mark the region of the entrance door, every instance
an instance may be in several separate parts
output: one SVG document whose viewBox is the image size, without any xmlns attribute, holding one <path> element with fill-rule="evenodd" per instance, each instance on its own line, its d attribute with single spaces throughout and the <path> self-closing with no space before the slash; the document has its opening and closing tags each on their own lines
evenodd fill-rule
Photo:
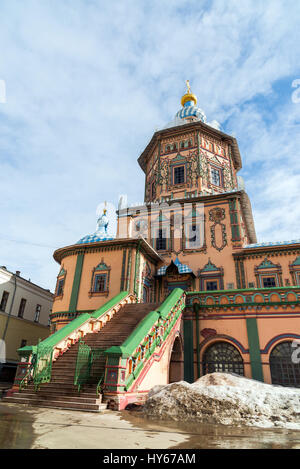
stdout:
<svg viewBox="0 0 300 469">
<path fill-rule="evenodd" d="M 169 383 L 177 382 L 183 380 L 183 354 L 181 342 L 178 336 L 174 341 L 173 345 L 172 350 L 169 367 Z"/>
</svg>

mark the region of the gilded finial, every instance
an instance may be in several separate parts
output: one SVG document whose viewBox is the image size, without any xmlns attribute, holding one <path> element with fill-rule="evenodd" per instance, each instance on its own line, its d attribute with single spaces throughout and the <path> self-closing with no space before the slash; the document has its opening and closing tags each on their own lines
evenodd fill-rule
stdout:
<svg viewBox="0 0 300 469">
<path fill-rule="evenodd" d="M 107 211 L 106 207 L 107 203 L 106 200 L 104 204 L 103 214 L 105 215 Z"/>
<path fill-rule="evenodd" d="M 187 90 L 187 94 L 190 94 L 191 92 L 189 80 L 186 80 Z"/>
</svg>

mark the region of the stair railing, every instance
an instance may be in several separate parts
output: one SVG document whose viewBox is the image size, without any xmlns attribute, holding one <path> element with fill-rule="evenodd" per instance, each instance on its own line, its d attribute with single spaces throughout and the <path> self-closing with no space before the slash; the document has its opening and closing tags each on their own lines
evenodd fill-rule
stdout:
<svg viewBox="0 0 300 469">
<path fill-rule="evenodd" d="M 100 370 L 100 373 L 98 372 L 97 367 L 100 358 L 104 357 L 104 353 L 105 349 L 101 348 L 97 348 L 93 349 L 89 346 L 80 338 L 76 363 L 74 379 L 74 384 L 78 389 L 79 394 L 84 384 L 91 383 L 97 383 L 97 394 L 98 392 L 98 386 L 100 389 L 103 376 L 103 370 Z M 99 373 L 101 375 L 99 380 Z"/>
<path fill-rule="evenodd" d="M 37 351 L 36 360 L 34 365 L 33 376 L 34 388 L 35 392 L 38 391 L 41 384 L 42 383 L 50 382 L 51 378 L 52 365 L 53 347 L 44 345 L 40 342 L 37 347 Z"/>
<path fill-rule="evenodd" d="M 74 379 L 74 385 L 77 386 L 79 394 L 83 384 L 87 381 L 90 375 L 91 363 L 92 354 L 91 351 L 91 347 L 84 343 L 82 339 L 79 340 L 79 345 L 77 357 L 76 364 Z"/>
<path fill-rule="evenodd" d="M 126 291 L 121 292 L 91 314 L 87 313 L 83 313 L 68 324 L 42 341 L 37 345 L 40 347 L 36 362 L 33 370 L 33 359 L 36 354 L 37 346 L 26 346 L 17 350 L 22 359 L 18 365 L 15 383 L 23 390 L 29 381 L 33 371 L 33 377 L 36 391 L 43 382 L 49 382 L 51 378 L 52 361 L 50 365 L 48 357 L 51 352 L 51 359 L 54 361 L 80 339 L 90 332 L 98 332 L 114 315 L 124 304 L 136 303 L 136 296 Z M 26 367 L 24 367 L 24 362 L 25 356 L 27 359 Z M 40 364 L 37 363 L 41 360 Z"/>
<path fill-rule="evenodd" d="M 179 319 L 185 306 L 185 292 L 181 289 L 176 287 L 156 311 L 151 311 L 140 323 L 134 331 L 124 342 L 121 346 L 114 346 L 106 351 L 107 361 L 104 387 L 108 392 L 117 390 L 126 392 L 130 390 L 146 363 L 153 354 L 157 348 L 163 346 L 164 341 L 167 339 L 173 328 Z M 116 361 L 118 356 L 119 358 L 119 373 L 117 379 L 111 377 L 116 373 Z"/>
</svg>

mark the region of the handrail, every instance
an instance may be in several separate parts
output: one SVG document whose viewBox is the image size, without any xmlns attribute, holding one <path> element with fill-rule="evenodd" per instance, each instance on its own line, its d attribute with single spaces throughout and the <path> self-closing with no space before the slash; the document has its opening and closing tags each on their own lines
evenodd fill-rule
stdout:
<svg viewBox="0 0 300 469">
<path fill-rule="evenodd" d="M 25 375 L 21 381 L 20 380 L 19 387 L 19 392 L 22 392 L 28 384 L 28 380 L 29 376 L 32 376 L 32 373 L 34 369 L 34 363 L 31 363 Z"/>
<path fill-rule="evenodd" d="M 45 366 L 35 363 L 33 376 L 36 389 L 38 389 L 41 382 L 48 382 L 51 378 L 51 373 L 52 363 L 57 357 L 65 352 L 69 347 L 87 334 L 103 327 L 107 323 L 125 302 L 136 302 L 136 297 L 127 291 L 123 291 L 118 294 L 92 313 L 84 313 L 74 319 L 68 324 L 56 332 L 39 343 L 38 346 L 26 346 L 18 349 L 18 353 L 22 356 L 28 356 L 28 367 L 31 368 L 31 361 L 36 354 L 38 354 L 38 350 L 48 350 L 49 354 L 51 349 L 51 366 Z M 22 380 L 21 384 L 22 388 L 25 384 L 25 380 Z"/>
<path fill-rule="evenodd" d="M 120 293 L 92 313 L 84 313 L 71 321 L 71 322 L 42 341 L 39 345 L 46 346 L 50 346 L 54 348 L 60 348 L 64 350 L 68 348 L 66 341 L 71 340 L 77 341 L 86 333 L 90 332 L 90 324 L 101 319 L 106 314 L 129 296 L 131 294 L 126 291 Z M 19 354 L 28 353 L 28 347 L 24 347 L 19 349 L 18 350 Z M 57 355 L 53 355 L 53 358 L 57 358 Z M 80 333 L 81 327 L 83 334 Z"/>
<path fill-rule="evenodd" d="M 105 371 L 101 376 L 97 384 L 96 393 L 97 397 L 98 396 L 100 395 L 102 390 L 102 386 L 104 379 Z"/>
<path fill-rule="evenodd" d="M 160 346 L 167 337 L 180 316 L 185 305 L 185 292 L 181 289 L 176 287 L 156 311 L 151 311 L 139 324 L 136 328 L 123 343 L 121 346 L 113 346 L 104 353 L 113 356 L 118 355 L 128 359 L 126 367 L 127 371 L 127 378 L 125 381 L 125 389 L 128 390 L 133 382 L 138 376 L 142 369 L 145 362 L 154 352 L 157 346 Z M 132 364 L 132 369 L 129 368 L 130 361 Z"/>
</svg>

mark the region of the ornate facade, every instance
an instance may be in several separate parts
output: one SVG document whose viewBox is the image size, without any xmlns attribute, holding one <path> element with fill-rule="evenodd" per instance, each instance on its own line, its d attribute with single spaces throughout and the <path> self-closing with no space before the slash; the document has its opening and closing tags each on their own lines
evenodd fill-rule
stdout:
<svg viewBox="0 0 300 469">
<path fill-rule="evenodd" d="M 210 371 L 232 371 L 270 383 L 300 386 L 300 366 L 293 354 L 296 339 L 300 339 L 300 240 L 278 243 L 257 243 L 250 201 L 237 175 L 243 164 L 236 139 L 207 123 L 204 112 L 197 106 L 197 99 L 189 89 L 182 98 L 182 107 L 170 124 L 155 133 L 138 159 L 139 164 L 145 174 L 145 205 L 119 209 L 116 238 L 108 238 L 106 231 L 108 221 L 105 214 L 99 219 L 96 233 L 83 238 L 76 244 L 56 250 L 53 257 L 60 265 L 52 317 L 52 333 L 82 313 L 90 313 L 120 292 L 125 290 L 134 294 L 140 303 L 161 302 L 177 287 L 186 291 L 186 305 L 183 315 L 181 337 L 184 350 L 184 379 L 191 381 Z"/>
</svg>

